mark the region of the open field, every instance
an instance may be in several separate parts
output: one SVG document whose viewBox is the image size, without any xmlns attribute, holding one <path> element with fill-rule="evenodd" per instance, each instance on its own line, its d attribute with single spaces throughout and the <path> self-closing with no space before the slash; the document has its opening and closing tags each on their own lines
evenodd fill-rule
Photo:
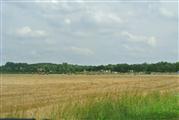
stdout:
<svg viewBox="0 0 179 120">
<path fill-rule="evenodd" d="M 57 105 L 62 109 L 64 105 L 68 105 L 69 103 L 82 102 L 90 98 L 99 97 L 108 94 L 115 97 L 118 94 L 127 92 L 134 93 L 139 92 L 144 95 L 152 91 L 157 91 L 161 92 L 172 91 L 179 92 L 179 79 L 177 75 L 136 75 L 138 76 L 130 75 L 33 75 L 29 74 L 25 75 L 9 74 L 3 74 L 1 84 L 1 91 L 0 98 L 1 106 L 0 117 L 9 116 L 13 116 L 13 114 L 23 114 L 22 116 L 30 117 L 43 118 L 48 118 L 51 113 Z"/>
</svg>

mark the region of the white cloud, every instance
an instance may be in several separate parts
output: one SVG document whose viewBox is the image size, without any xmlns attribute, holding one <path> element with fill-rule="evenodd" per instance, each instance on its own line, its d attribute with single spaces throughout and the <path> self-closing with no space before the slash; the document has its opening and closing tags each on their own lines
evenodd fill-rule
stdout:
<svg viewBox="0 0 179 120">
<path fill-rule="evenodd" d="M 67 18 L 64 20 L 65 23 L 69 25 L 70 23 L 71 25 L 71 19 Z"/>
<path fill-rule="evenodd" d="M 52 3 L 58 3 L 60 1 L 56 0 L 51 0 Z"/>
<path fill-rule="evenodd" d="M 17 30 L 17 33 L 23 35 L 28 34 L 32 32 L 31 28 L 27 26 L 24 27 Z"/>
<path fill-rule="evenodd" d="M 65 50 L 69 51 L 76 54 L 88 56 L 91 55 L 95 54 L 94 53 L 91 49 L 87 48 L 84 48 L 72 46 L 73 47 L 66 48 Z"/>
<path fill-rule="evenodd" d="M 159 8 L 160 13 L 164 16 L 169 17 L 174 17 L 175 15 L 175 13 L 165 8 Z"/>
<path fill-rule="evenodd" d="M 176 3 L 170 3 L 160 2 L 160 6 L 158 8 L 159 13 L 165 17 L 172 18 L 178 18 L 178 4 Z"/>
<path fill-rule="evenodd" d="M 55 4 L 59 2 L 59 0 L 45 0 L 45 2 L 50 3 L 55 3 Z M 34 1 L 39 3 L 41 2 L 44 2 L 44 0 L 36 0 Z"/>
<path fill-rule="evenodd" d="M 136 46 L 131 46 L 127 44 L 123 44 L 123 46 L 122 44 L 123 48 L 130 52 L 135 53 L 135 52 L 140 53 L 146 52 L 143 50 L 144 49 Z"/>
<path fill-rule="evenodd" d="M 37 51 L 33 50 L 29 52 L 31 53 L 30 54 L 34 56 L 37 56 Z"/>
<path fill-rule="evenodd" d="M 111 12 L 103 11 L 98 10 L 100 11 L 95 11 L 94 10 L 90 11 L 91 12 L 87 11 L 91 14 L 91 17 L 96 21 L 94 22 L 103 23 L 115 23 L 113 22 L 117 23 L 121 23 L 124 21 L 121 19 L 122 18 L 118 16 L 118 15 Z"/>
<path fill-rule="evenodd" d="M 46 36 L 46 32 L 42 30 L 34 30 L 30 27 L 28 26 L 23 27 L 18 29 L 17 30 L 16 32 L 18 36 L 23 37 L 42 37 Z"/>
<path fill-rule="evenodd" d="M 126 31 L 122 31 L 121 34 L 123 36 L 127 37 L 129 41 L 138 42 L 140 42 L 144 40 L 146 38 L 143 36 L 137 36 L 133 34 Z"/>
<path fill-rule="evenodd" d="M 149 37 L 140 35 L 135 35 L 126 31 L 122 31 L 124 32 L 121 32 L 121 35 L 127 38 L 128 41 L 135 42 L 140 42 L 148 44 L 148 45 L 153 47 L 156 46 L 156 41 L 157 41 L 155 37 L 153 36 Z"/>
<path fill-rule="evenodd" d="M 155 45 L 156 47 L 156 41 L 157 41 L 155 37 L 151 36 L 153 37 L 149 37 L 147 41 L 147 42 L 149 45 L 154 47 Z"/>
</svg>

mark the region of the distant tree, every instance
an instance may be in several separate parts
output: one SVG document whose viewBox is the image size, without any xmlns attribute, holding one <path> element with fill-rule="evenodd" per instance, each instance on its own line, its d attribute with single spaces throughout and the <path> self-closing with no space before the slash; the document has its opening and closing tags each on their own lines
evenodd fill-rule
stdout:
<svg viewBox="0 0 179 120">
<path fill-rule="evenodd" d="M 0 71 L 3 73 L 38 73 L 53 74 L 57 73 L 58 74 L 67 74 L 84 72 L 102 72 L 106 71 L 117 72 L 125 73 L 130 72 L 141 72 L 149 74 L 152 72 L 175 72 L 179 71 L 179 62 L 174 63 L 162 62 L 155 63 L 149 64 L 145 63 L 141 64 L 131 64 L 133 65 L 125 64 L 118 64 L 114 65 L 110 64 L 106 65 L 90 66 L 74 65 L 66 63 L 59 64 L 43 63 L 32 64 L 22 63 L 18 63 L 8 62 L 4 65 L 0 66 Z"/>
</svg>

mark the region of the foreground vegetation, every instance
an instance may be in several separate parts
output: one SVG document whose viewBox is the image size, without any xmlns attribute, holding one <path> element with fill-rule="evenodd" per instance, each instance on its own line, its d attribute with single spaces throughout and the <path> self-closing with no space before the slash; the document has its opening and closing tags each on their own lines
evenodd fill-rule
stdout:
<svg viewBox="0 0 179 120">
<path fill-rule="evenodd" d="M 59 111 L 54 111 L 52 115 L 52 119 L 56 120 L 61 118 L 62 117 L 63 119 L 70 120 L 74 119 L 75 120 L 178 120 L 179 118 L 179 100 L 175 93 L 163 93 L 155 92 L 149 93 L 145 95 L 140 94 L 140 92 L 132 93 L 127 92 L 117 96 L 107 95 L 100 98 L 96 98 L 90 99 L 85 103 L 83 103 L 73 104 L 71 107 L 67 106 L 66 110 L 62 111 L 62 116 L 58 116 L 61 114 L 57 112 Z"/>
<path fill-rule="evenodd" d="M 4 103 L 0 107 L 0 117 L 29 118 L 36 118 L 37 120 L 41 120 L 45 118 L 53 120 L 121 120 L 179 120 L 179 94 L 178 96 L 179 88 L 179 80 L 177 75 L 120 75 L 116 74 L 104 75 L 50 75 L 24 74 L 2 74 L 1 88 L 0 97 L 0 103 Z"/>
<path fill-rule="evenodd" d="M 102 95 L 95 97 L 91 97 L 87 98 L 83 101 L 79 100 L 80 101 L 72 101 L 67 104 L 63 105 L 63 109 L 61 105 L 57 103 L 51 111 L 52 112 L 48 115 L 50 116 L 44 116 L 44 118 L 47 118 L 51 120 L 178 120 L 179 118 L 179 98 L 176 93 L 172 92 L 158 93 L 160 92 L 153 92 L 145 94 L 141 94 L 141 92 L 137 91 L 139 92 L 127 92 L 119 94 L 116 96 L 108 94 Z M 6 117 L 22 118 L 26 118 L 26 116 L 25 111 L 21 111 L 19 112 L 17 111 L 10 114 L 9 113 Z M 43 119 L 39 118 L 39 120 Z"/>
</svg>

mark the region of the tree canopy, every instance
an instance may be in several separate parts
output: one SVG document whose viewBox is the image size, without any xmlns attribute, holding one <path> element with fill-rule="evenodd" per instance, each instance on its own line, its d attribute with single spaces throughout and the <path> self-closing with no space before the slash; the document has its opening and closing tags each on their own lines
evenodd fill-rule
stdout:
<svg viewBox="0 0 179 120">
<path fill-rule="evenodd" d="M 60 64 L 44 63 L 29 64 L 25 63 L 20 63 L 8 62 L 4 65 L 0 66 L 1 69 L 0 70 L 1 73 L 39 73 L 58 74 L 68 74 L 73 73 L 92 72 L 118 72 L 120 73 L 137 72 L 149 73 L 154 72 L 162 72 L 160 73 L 167 72 L 175 72 L 179 71 L 179 62 L 173 63 L 166 62 L 162 62 L 147 64 L 149 63 L 137 64 L 116 64 L 100 65 L 96 66 L 84 65 L 76 65 L 65 63 Z"/>
</svg>

